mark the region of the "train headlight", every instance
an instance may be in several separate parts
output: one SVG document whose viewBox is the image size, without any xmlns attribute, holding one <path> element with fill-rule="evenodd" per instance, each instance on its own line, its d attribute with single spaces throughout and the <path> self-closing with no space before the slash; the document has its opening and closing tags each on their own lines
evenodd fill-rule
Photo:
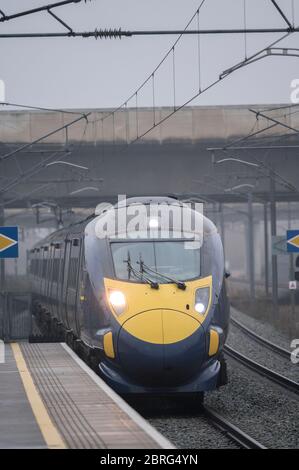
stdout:
<svg viewBox="0 0 299 470">
<path fill-rule="evenodd" d="M 117 315 L 121 315 L 125 310 L 126 306 L 126 300 L 125 296 L 121 291 L 115 290 L 111 290 L 109 293 L 109 301 L 114 311 Z"/>
<path fill-rule="evenodd" d="M 208 287 L 204 287 L 196 290 L 195 297 L 195 303 L 194 307 L 196 311 L 197 312 L 202 315 L 205 315 L 209 305 L 210 295 L 210 288 Z"/>
<path fill-rule="evenodd" d="M 159 227 L 159 220 L 156 218 L 152 218 L 149 220 L 149 224 L 148 224 L 150 229 L 158 229 Z"/>
</svg>

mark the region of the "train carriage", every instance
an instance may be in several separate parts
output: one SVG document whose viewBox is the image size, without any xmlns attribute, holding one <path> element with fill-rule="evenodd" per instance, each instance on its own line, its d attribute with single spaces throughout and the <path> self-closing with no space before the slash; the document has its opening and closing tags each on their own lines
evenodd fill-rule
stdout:
<svg viewBox="0 0 299 470">
<path fill-rule="evenodd" d="M 30 272 L 33 294 L 33 313 L 39 326 L 44 330 L 60 329 L 74 347 L 81 347 L 103 378 L 120 393 L 151 394 L 201 394 L 226 383 L 226 370 L 222 349 L 228 332 L 229 316 L 229 304 L 226 292 L 223 249 L 220 237 L 214 224 L 207 218 L 185 204 L 170 198 L 130 198 L 125 203 L 103 208 L 100 213 L 70 227 L 57 231 L 36 245 L 30 252 Z M 190 216 L 191 223 L 186 233 L 174 226 L 174 215 L 165 230 L 163 215 L 152 217 L 150 210 L 153 204 L 157 207 L 172 208 L 175 214 L 186 210 Z M 119 222 L 119 215 L 122 208 L 134 215 L 142 207 L 145 224 L 138 233 Z"/>
</svg>

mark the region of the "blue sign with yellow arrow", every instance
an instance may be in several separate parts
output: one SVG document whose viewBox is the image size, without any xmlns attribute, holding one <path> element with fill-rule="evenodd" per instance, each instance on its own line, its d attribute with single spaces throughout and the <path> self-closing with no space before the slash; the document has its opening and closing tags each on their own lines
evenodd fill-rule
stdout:
<svg viewBox="0 0 299 470">
<path fill-rule="evenodd" d="M 0 258 L 18 258 L 18 226 L 13 226 L 11 227 L 0 227 Z"/>
<path fill-rule="evenodd" d="M 287 251 L 290 252 L 298 252 L 299 254 L 299 230 L 288 230 L 287 233 Z"/>
</svg>

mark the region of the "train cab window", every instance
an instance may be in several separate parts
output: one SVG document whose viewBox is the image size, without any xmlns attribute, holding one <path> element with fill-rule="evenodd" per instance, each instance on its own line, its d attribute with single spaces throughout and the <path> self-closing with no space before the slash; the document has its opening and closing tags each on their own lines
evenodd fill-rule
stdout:
<svg viewBox="0 0 299 470">
<path fill-rule="evenodd" d="M 140 282 L 139 276 L 130 269 L 129 264 L 137 271 L 140 272 L 140 261 L 143 261 L 148 268 L 155 272 L 147 272 L 146 276 L 151 279 L 160 283 L 166 283 L 170 281 L 162 277 L 163 274 L 184 281 L 200 277 L 200 249 L 197 242 L 188 242 L 188 245 L 183 241 L 159 241 L 137 242 L 112 242 L 111 246 L 116 278 L 123 280 L 128 280 Z"/>
</svg>

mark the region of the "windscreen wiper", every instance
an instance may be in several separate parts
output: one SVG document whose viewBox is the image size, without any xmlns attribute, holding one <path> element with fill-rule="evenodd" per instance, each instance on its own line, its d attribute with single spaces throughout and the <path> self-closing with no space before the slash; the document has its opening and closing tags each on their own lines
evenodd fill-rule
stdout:
<svg viewBox="0 0 299 470">
<path fill-rule="evenodd" d="M 159 272 L 156 270 L 154 270 L 148 266 L 140 259 L 140 261 L 136 263 L 140 265 L 140 270 L 143 274 L 144 271 L 149 273 L 153 273 L 157 275 L 162 278 L 166 279 L 176 284 L 179 289 L 184 290 L 186 289 L 186 284 L 182 281 L 177 280 Z"/>
<path fill-rule="evenodd" d="M 136 278 L 142 281 L 146 281 L 153 289 L 159 289 L 159 285 L 158 283 L 153 281 L 147 277 L 140 271 L 135 270 L 132 265 L 130 259 L 125 260 L 123 261 L 127 264 L 129 276 L 130 279 L 130 275 L 132 272 L 135 277 Z"/>
</svg>

